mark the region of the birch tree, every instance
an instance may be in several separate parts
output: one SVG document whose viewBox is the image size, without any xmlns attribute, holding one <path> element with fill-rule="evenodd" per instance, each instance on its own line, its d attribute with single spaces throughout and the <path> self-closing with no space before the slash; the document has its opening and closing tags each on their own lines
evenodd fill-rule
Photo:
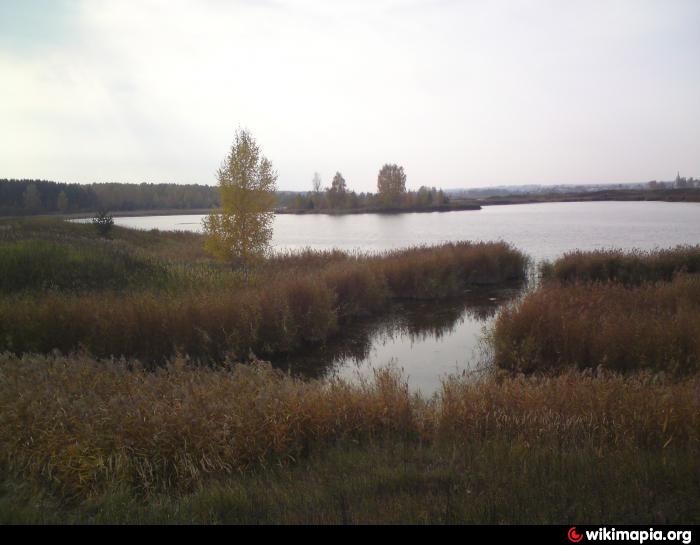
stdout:
<svg viewBox="0 0 700 545">
<path fill-rule="evenodd" d="M 232 147 L 217 173 L 218 184 L 221 200 L 221 208 L 208 216 L 203 222 L 206 235 L 205 248 L 219 259 L 229 263 L 234 267 L 242 270 L 247 281 L 251 267 L 269 252 L 273 228 L 275 196 L 277 175 L 270 161 L 262 155 L 259 147 L 249 131 L 240 129 L 236 133 Z"/>
</svg>

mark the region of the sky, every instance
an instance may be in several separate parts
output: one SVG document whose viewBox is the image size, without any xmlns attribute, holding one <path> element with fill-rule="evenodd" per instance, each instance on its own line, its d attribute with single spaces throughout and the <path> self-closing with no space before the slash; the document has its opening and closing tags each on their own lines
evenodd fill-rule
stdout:
<svg viewBox="0 0 700 545">
<path fill-rule="evenodd" d="M 340 171 L 353 191 L 375 191 L 378 170 L 385 162 L 403 165 L 409 189 L 423 185 L 453 188 L 498 185 L 633 182 L 674 179 L 676 172 L 700 178 L 700 1 L 696 0 L 404 0 L 252 0 L 240 1 L 208 0 L 0 0 L 0 178 L 36 178 L 70 182 L 139 182 L 216 183 L 216 172 L 240 127 L 250 130 L 277 170 L 279 190 L 309 190 L 316 170 L 327 186 L 336 171 Z"/>
</svg>

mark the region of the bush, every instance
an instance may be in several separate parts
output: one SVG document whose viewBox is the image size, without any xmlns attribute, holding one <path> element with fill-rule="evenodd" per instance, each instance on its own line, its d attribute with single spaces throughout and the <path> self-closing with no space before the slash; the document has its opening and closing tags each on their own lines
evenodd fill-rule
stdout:
<svg viewBox="0 0 700 545">
<path fill-rule="evenodd" d="M 102 209 L 98 211 L 96 215 L 92 219 L 92 223 L 100 236 L 108 238 L 112 230 L 114 223 L 112 215 L 107 212 L 108 211 Z"/>
</svg>

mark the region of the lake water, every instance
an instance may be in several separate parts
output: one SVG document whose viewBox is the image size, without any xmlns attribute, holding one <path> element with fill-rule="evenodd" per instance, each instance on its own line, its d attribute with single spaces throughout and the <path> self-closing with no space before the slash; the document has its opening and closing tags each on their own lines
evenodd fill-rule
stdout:
<svg viewBox="0 0 700 545">
<path fill-rule="evenodd" d="M 465 240 L 506 240 L 537 260 L 550 259 L 574 249 L 589 250 L 610 247 L 651 249 L 679 244 L 700 242 L 700 203 L 626 202 L 579 202 L 489 206 L 477 211 L 464 211 L 425 213 L 337 215 L 276 215 L 272 245 L 279 249 L 296 249 L 307 247 L 317 249 L 336 248 L 348 250 L 385 250 L 420 244 L 434 244 L 446 241 Z M 117 225 L 145 229 L 201 231 L 202 216 L 194 215 L 170 216 L 123 217 L 114 218 Z"/>
<path fill-rule="evenodd" d="M 298 249 L 303 248 L 375 251 L 460 240 L 504 240 L 530 255 L 535 262 L 556 257 L 574 249 L 589 250 L 605 248 L 648 249 L 700 243 L 700 203 L 626 202 L 580 202 L 490 206 L 478 211 L 462 211 L 435 213 L 336 215 L 277 215 L 274 224 L 273 247 L 277 249 Z M 491 325 L 500 305 L 518 295 L 518 290 L 506 289 L 494 292 L 474 291 L 458 299 L 397 305 L 382 317 L 350 327 L 342 337 L 310 353 L 275 361 L 276 365 L 312 376 L 370 377 L 376 367 L 392 364 L 404 369 L 412 388 L 430 394 L 439 387 L 440 378 L 448 373 L 465 372 L 478 368 L 487 358 L 482 351 L 484 330 Z M 133 228 L 148 229 L 201 231 L 202 216 L 188 215 L 172 216 L 116 217 L 115 224 Z"/>
</svg>

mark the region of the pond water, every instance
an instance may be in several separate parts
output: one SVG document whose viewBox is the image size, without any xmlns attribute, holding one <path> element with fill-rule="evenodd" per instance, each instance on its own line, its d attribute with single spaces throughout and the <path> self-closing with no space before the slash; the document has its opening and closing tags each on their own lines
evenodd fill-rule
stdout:
<svg viewBox="0 0 700 545">
<path fill-rule="evenodd" d="M 626 202 L 578 202 L 491 206 L 479 210 L 436 213 L 337 215 L 279 215 L 275 218 L 273 244 L 274 249 L 298 249 L 303 248 L 375 251 L 460 240 L 504 240 L 530 255 L 535 262 L 556 257 L 575 249 L 588 250 L 605 248 L 648 249 L 700 243 L 700 203 Z M 483 334 L 491 324 L 500 306 L 518 295 L 519 289 L 508 288 L 495 291 L 475 290 L 453 300 L 397 304 L 381 317 L 344 328 L 342 337 L 305 354 L 274 361 L 279 366 L 309 376 L 371 377 L 375 368 L 391 364 L 403 369 L 412 388 L 429 395 L 439 388 L 440 378 L 446 374 L 474 371 L 487 362 L 487 355 L 483 351 Z M 115 218 L 115 224 L 133 228 L 201 231 L 202 216 L 193 215 Z"/>
<path fill-rule="evenodd" d="M 442 376 L 466 372 L 475 375 L 483 371 L 488 361 L 488 348 L 484 340 L 486 329 L 502 304 L 519 296 L 522 286 L 513 286 L 508 288 L 472 290 L 462 296 L 438 301 L 406 301 L 395 303 L 387 313 L 369 320 L 343 327 L 342 335 L 304 354 L 277 359 L 273 363 L 280 368 L 305 377 L 338 377 L 352 381 L 372 377 L 374 369 L 391 365 L 401 369 L 407 378 L 412 389 L 430 395 L 439 389 Z"/>
</svg>

